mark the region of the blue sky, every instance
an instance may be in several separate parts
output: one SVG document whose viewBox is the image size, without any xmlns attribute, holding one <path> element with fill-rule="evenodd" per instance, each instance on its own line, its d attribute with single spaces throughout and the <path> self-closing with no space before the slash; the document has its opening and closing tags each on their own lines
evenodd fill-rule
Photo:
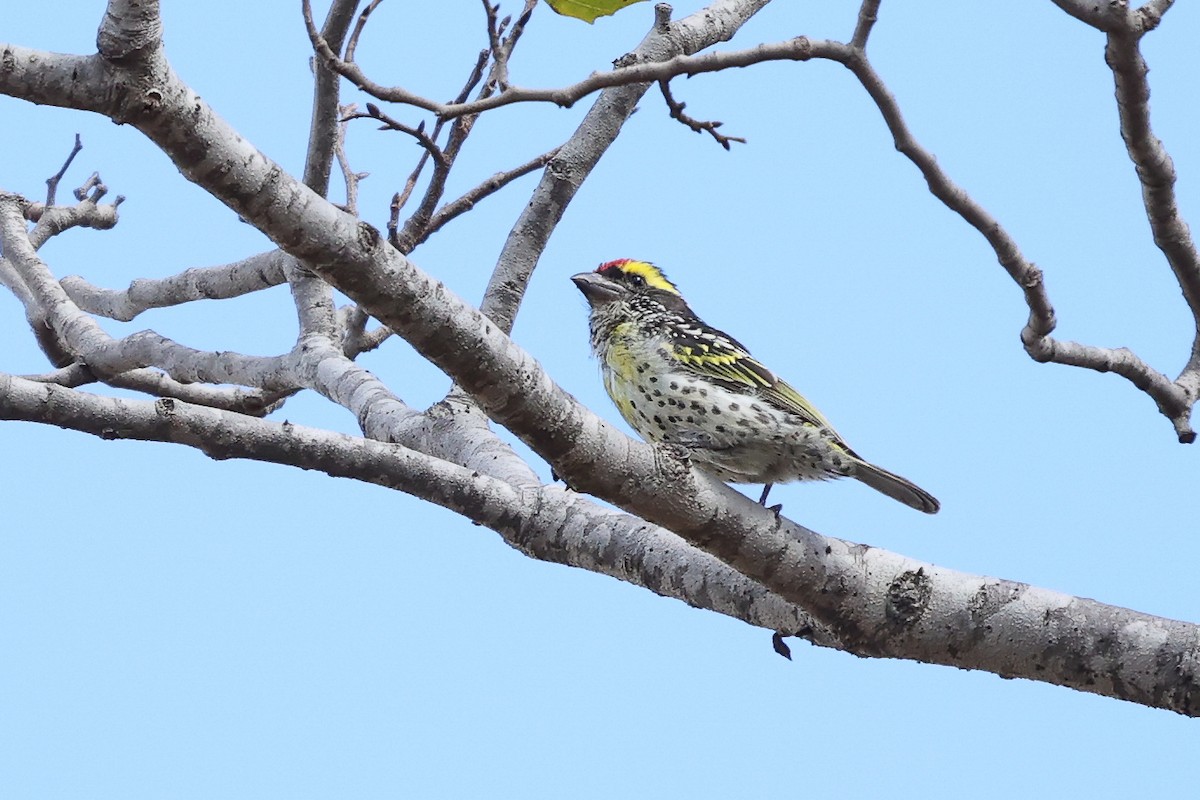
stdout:
<svg viewBox="0 0 1200 800">
<path fill-rule="evenodd" d="M 277 466 L 210 459 L 175 446 L 100 440 L 43 426 L 0 424 L 6 523 L 0 533 L 0 787 L 6 797 L 828 797 L 1159 796 L 1193 786 L 1199 733 L 1190 719 L 1055 687 L 906 662 L 867 660 L 795 643 L 792 663 L 772 654 L 769 633 L 590 573 L 532 561 L 507 548 L 495 534 L 399 493 Z M 875 108 L 838 65 L 786 63 L 675 82 L 688 110 L 750 140 L 729 153 L 672 121 L 652 92 L 569 210 L 544 255 L 513 334 L 569 392 L 617 423 L 587 350 L 584 302 L 567 277 L 611 258 L 634 256 L 659 263 L 708 321 L 734 334 L 821 407 L 860 453 L 930 489 L 944 504 L 936 518 L 917 514 L 853 482 L 776 488 L 787 515 L 817 530 L 962 570 L 1020 580 L 1172 618 L 1200 620 L 1194 504 L 1198 450 L 1180 445 L 1150 400 L 1116 377 L 1033 363 L 1019 346 L 1024 302 L 981 238 L 931 197 L 914 167 L 896 153 Z M 885 3 L 869 49 L 921 140 L 1045 271 L 1064 338 L 1131 348 L 1173 376 L 1189 355 L 1193 324 L 1150 234 L 1119 134 L 1101 36 L 1047 3 L 973 4 Z M 95 170 L 127 200 L 115 231 L 71 231 L 41 251 L 54 270 L 109 286 L 237 259 L 269 247 L 263 237 L 182 177 L 137 131 L 94 117 L 0 99 L 0 187 L 37 197 L 80 132 L 86 144 L 64 188 Z M 167 54 L 178 71 L 250 140 L 294 173 L 303 165 L 311 89 L 298 3 L 165 3 Z M 483 40 L 479 4 L 457 0 L 440 4 L 383 3 L 360 48 L 360 61 L 377 78 L 445 99 L 455 94 Z M 1194 46 L 1200 11 L 1181 3 L 1146 41 L 1155 129 L 1176 161 L 1183 214 L 1200 214 Z M 546 87 L 579 79 L 635 46 L 651 22 L 648 3 L 588 27 L 538 10 L 511 69 L 516 83 Z M 115 333 L 151 328 L 196 347 L 270 354 L 289 349 L 296 331 L 287 291 L 144 315 Z M 415 261 L 465 297 L 478 299 L 502 242 L 536 181 L 532 176 L 487 201 L 413 254 Z M 553 146 L 574 128 L 589 103 L 573 109 L 506 108 L 482 118 L 460 161 L 450 195 Z M 8 8 L 0 38 L 52 51 L 90 52 L 103 2 Z M 362 123 L 349 133 L 354 168 L 372 173 L 362 186 L 363 217 L 379 225 L 418 152 L 411 142 Z M 778 3 L 745 28 L 732 47 L 798 35 L 848 37 L 854 6 Z M 440 399 L 450 382 L 395 340 L 363 361 L 414 406 Z M 0 296 L 1 370 L 22 373 L 46 369 L 13 297 Z M 301 396 L 277 417 L 353 433 L 350 414 Z"/>
</svg>

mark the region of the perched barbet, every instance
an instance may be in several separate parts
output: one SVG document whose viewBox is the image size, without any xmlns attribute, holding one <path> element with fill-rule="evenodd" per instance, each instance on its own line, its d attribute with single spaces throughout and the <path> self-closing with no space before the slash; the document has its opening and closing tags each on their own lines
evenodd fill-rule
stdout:
<svg viewBox="0 0 1200 800">
<path fill-rule="evenodd" d="M 605 388 L 626 421 L 646 440 L 684 446 L 693 464 L 726 482 L 765 484 L 761 500 L 764 504 L 773 483 L 851 477 L 910 507 L 931 514 L 940 510 L 937 499 L 910 481 L 866 461 L 851 449 L 816 407 L 756 359 L 736 339 L 706 324 L 691 309 L 676 287 L 653 263 L 622 258 L 571 278 L 590 304 L 591 346 L 601 365 Z"/>
</svg>

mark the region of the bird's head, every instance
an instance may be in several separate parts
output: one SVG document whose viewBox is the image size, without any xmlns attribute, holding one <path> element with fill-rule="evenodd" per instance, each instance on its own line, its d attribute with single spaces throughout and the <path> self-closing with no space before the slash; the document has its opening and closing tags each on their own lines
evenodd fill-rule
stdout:
<svg viewBox="0 0 1200 800">
<path fill-rule="evenodd" d="M 636 295 L 658 296 L 662 301 L 683 300 L 677 288 L 658 267 L 648 262 L 631 259 L 620 259 L 601 264 L 595 271 L 576 274 L 571 279 L 584 295 L 593 309 L 611 303 L 627 300 Z"/>
</svg>

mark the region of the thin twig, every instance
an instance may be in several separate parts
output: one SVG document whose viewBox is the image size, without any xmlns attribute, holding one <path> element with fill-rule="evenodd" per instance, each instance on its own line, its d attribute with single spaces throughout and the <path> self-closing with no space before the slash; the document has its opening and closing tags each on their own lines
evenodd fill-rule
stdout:
<svg viewBox="0 0 1200 800">
<path fill-rule="evenodd" d="M 425 133 L 425 123 L 423 122 L 414 127 L 402 123 L 383 112 L 379 107 L 372 103 L 366 103 L 367 113 L 355 112 L 348 114 L 342 118 L 342 123 L 354 119 L 373 119 L 382 123 L 380 130 L 393 130 L 404 133 L 414 138 L 431 155 L 441 164 L 448 164 L 446 155 L 431 137 Z"/>
<path fill-rule="evenodd" d="M 690 56 L 681 55 L 664 61 L 645 62 L 623 66 L 608 72 L 596 73 L 572 85 L 556 89 L 529 89 L 513 86 L 502 92 L 468 102 L 446 104 L 428 99 L 401 87 L 385 87 L 373 81 L 355 64 L 340 59 L 330 48 L 312 22 L 310 0 L 303 0 L 305 22 L 314 51 L 361 90 L 380 100 L 409 104 L 436 114 L 439 118 L 446 119 L 478 114 L 491 109 L 520 102 L 550 102 L 567 108 L 582 97 L 604 88 L 669 79 L 678 75 L 694 75 L 775 60 L 809 60 L 812 56 L 809 39 L 801 37 L 738 51 L 717 52 Z"/>
<path fill-rule="evenodd" d="M 498 22 L 497 18 L 500 4 L 492 5 L 489 0 L 482 0 L 486 17 L 486 28 L 488 36 L 490 50 L 495 60 L 495 66 L 492 77 L 493 85 L 501 91 L 508 89 L 508 79 L 506 59 L 504 55 L 502 38 L 503 32 L 511 20 L 509 16 Z"/>
<path fill-rule="evenodd" d="M 402 252 L 409 253 L 414 245 L 409 242 L 415 239 L 414 233 L 419 226 L 415 220 L 417 213 L 406 222 L 402 235 L 399 219 L 401 210 L 411 196 L 428 160 L 428 153 L 424 152 L 407 178 L 404 186 L 401 191 L 394 194 L 390 206 L 390 214 L 387 228 L 389 242 Z M 489 48 L 480 51 L 466 82 L 456 97 L 455 102 L 460 103 L 466 99 L 483 78 L 485 69 L 491 57 Z M 431 138 L 436 140 L 448 121 L 439 118 L 435 123 Z M 450 141 L 445 149 L 450 158 L 456 155 L 460 142 Z M 429 204 L 429 192 L 422 206 Z M 436 204 L 439 194 L 432 202 Z"/>
<path fill-rule="evenodd" d="M 345 50 L 345 61 L 348 63 L 353 63 L 356 49 L 360 37 L 364 29 L 368 18 L 384 0 L 373 0 L 370 4 L 361 11 Z"/>
<path fill-rule="evenodd" d="M 710 134 L 718 144 L 729 152 L 732 142 L 747 143 L 745 138 L 725 135 L 716 130 L 724 124 L 719 121 L 700 121 L 684 113 L 686 104 L 675 100 L 670 90 L 668 81 L 662 80 L 658 84 L 668 107 L 671 117 L 679 121 L 696 133 L 705 132 Z"/>
<path fill-rule="evenodd" d="M 346 150 L 345 144 L 348 125 L 348 115 L 356 113 L 356 105 L 352 103 L 338 108 L 341 119 L 338 125 L 334 148 L 334 153 L 344 180 L 346 197 L 344 209 L 350 214 L 357 216 L 358 184 L 370 174 L 363 172 L 355 172 L 351 167 Z"/>
<path fill-rule="evenodd" d="M 513 169 L 495 174 L 455 200 L 444 205 L 432 216 L 423 233 L 415 244 L 419 244 L 450 221 L 473 208 L 478 202 L 519 178 L 545 166 L 558 152 L 560 148 L 555 148 Z"/>
<path fill-rule="evenodd" d="M 505 32 L 512 18 L 506 17 L 498 22 L 496 18 L 499 10 L 499 5 L 492 6 L 488 0 L 483 0 L 487 21 L 487 30 L 494 66 L 489 81 L 493 89 L 503 92 L 509 90 L 508 67 L 509 59 L 527 24 L 534 10 L 538 4 L 537 0 L 526 0 L 522 12 L 506 37 Z"/>
<path fill-rule="evenodd" d="M 55 203 L 56 194 L 59 183 L 77 155 L 81 151 L 83 147 L 80 134 L 76 133 L 75 138 L 74 145 L 62 166 L 57 173 L 46 180 L 47 186 L 46 207 L 53 207 Z"/>
<path fill-rule="evenodd" d="M 398 232 L 393 243 L 403 252 L 407 254 L 421 241 L 428 236 L 427 226 L 444 194 L 447 181 L 454 162 L 474 126 L 478 115 L 469 115 L 452 120 L 438 119 L 434 127 L 435 137 L 448 123 L 451 127 L 443 151 L 446 157 L 445 163 L 435 164 L 429 183 L 418 207 Z M 457 102 L 463 102 L 477 86 L 479 97 L 489 96 L 494 90 L 494 81 L 497 67 L 492 53 L 490 49 L 481 51 L 469 76 L 458 96 Z M 490 59 L 492 67 L 486 80 L 482 76 Z M 423 165 L 419 163 L 416 175 Z"/>
<path fill-rule="evenodd" d="M 97 202 L 107 194 L 108 190 L 107 186 L 103 183 L 98 172 L 93 172 L 73 193 L 76 200 L 81 201 L 87 199 L 93 202 Z"/>
</svg>

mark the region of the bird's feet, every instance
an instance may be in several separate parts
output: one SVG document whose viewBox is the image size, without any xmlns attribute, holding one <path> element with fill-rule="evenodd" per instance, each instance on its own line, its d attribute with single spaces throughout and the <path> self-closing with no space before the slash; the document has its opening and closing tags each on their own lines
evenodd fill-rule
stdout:
<svg viewBox="0 0 1200 800">
<path fill-rule="evenodd" d="M 774 513 L 777 519 L 781 514 L 782 508 L 782 504 L 778 504 L 771 506 L 766 506 L 766 501 L 773 486 L 773 483 L 766 483 L 764 487 L 763 491 L 759 499 L 758 503 Z"/>
</svg>

